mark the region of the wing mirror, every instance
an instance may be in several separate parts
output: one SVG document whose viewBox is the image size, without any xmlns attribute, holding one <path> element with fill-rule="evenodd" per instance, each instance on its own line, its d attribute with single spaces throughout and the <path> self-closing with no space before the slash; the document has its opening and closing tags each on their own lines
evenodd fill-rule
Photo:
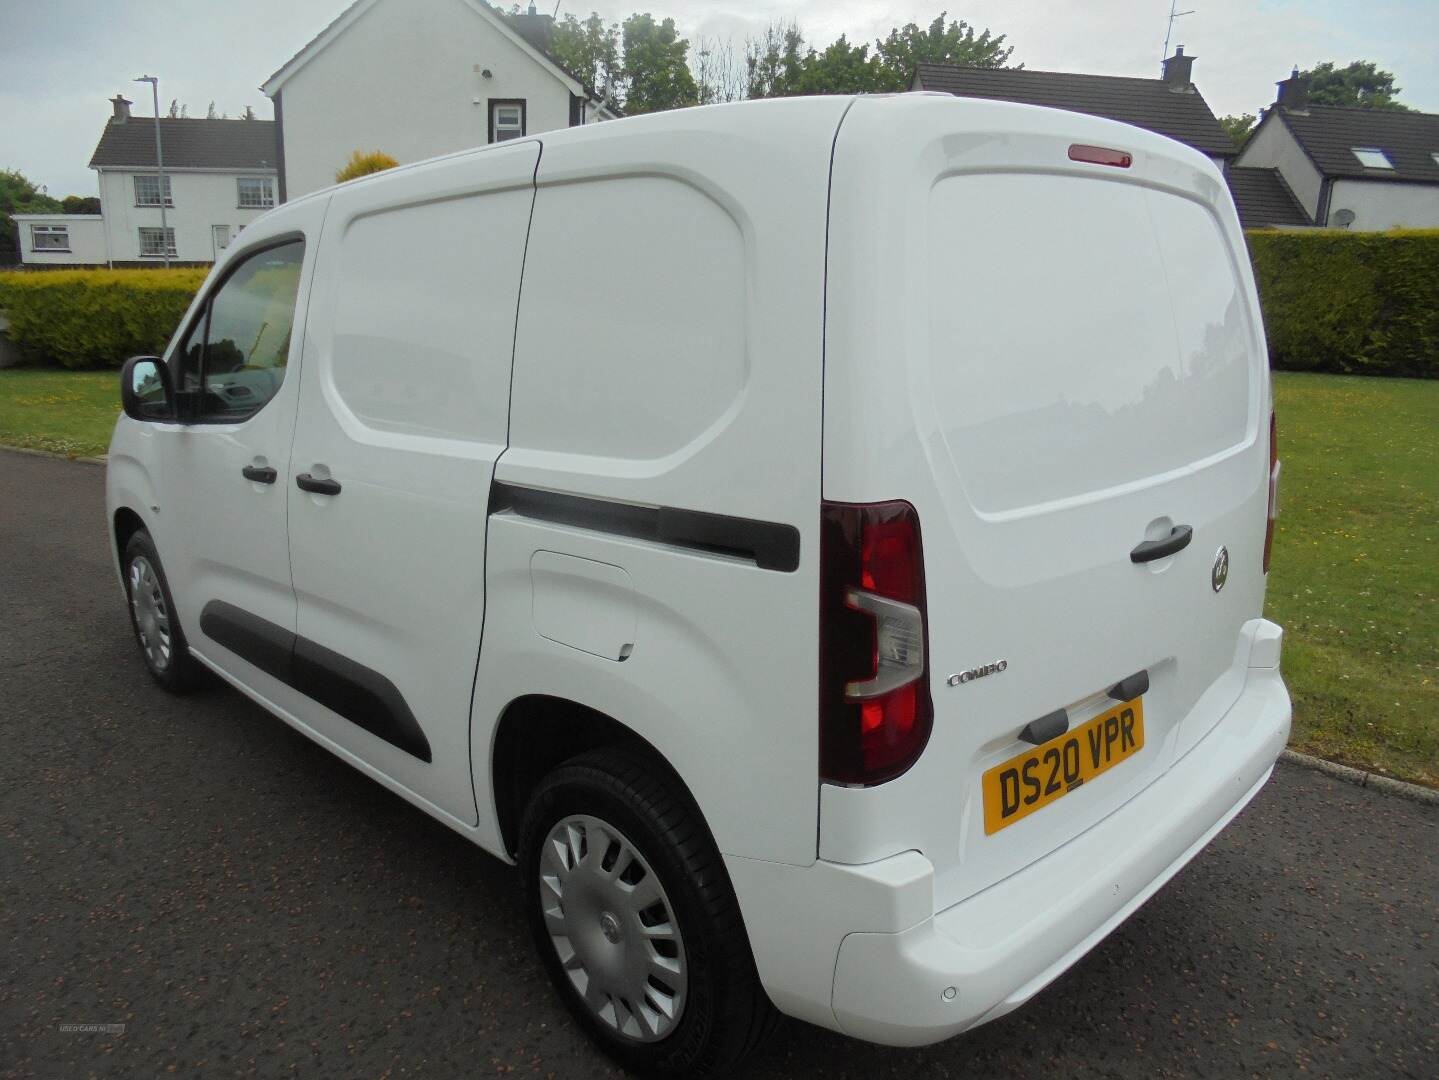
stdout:
<svg viewBox="0 0 1439 1080">
<path fill-rule="evenodd" d="M 124 413 L 135 420 L 150 422 L 175 420 L 176 416 L 175 399 L 168 366 L 159 358 L 151 356 L 137 356 L 126 361 L 121 372 L 121 400 Z"/>
</svg>

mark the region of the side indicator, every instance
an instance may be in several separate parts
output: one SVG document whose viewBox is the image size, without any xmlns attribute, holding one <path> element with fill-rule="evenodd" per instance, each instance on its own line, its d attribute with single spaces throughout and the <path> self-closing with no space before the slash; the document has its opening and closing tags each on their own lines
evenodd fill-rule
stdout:
<svg viewBox="0 0 1439 1080">
<path fill-rule="evenodd" d="M 1132 163 L 1132 156 L 1128 153 L 1112 149 L 1085 144 L 1072 144 L 1067 151 L 1070 160 L 1128 169 Z"/>
</svg>

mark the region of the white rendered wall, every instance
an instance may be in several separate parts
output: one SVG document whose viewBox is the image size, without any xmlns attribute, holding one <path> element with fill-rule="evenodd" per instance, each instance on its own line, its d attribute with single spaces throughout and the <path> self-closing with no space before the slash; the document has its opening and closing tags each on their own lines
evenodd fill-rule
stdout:
<svg viewBox="0 0 1439 1080">
<path fill-rule="evenodd" d="M 1393 228 L 1439 228 L 1439 185 L 1345 179 L 1335 179 L 1329 202 L 1329 221 L 1333 223 L 1335 213 L 1342 208 L 1355 212 L 1355 221 L 1348 227 L 1352 230 L 1381 230 Z"/>
<path fill-rule="evenodd" d="M 282 122 L 288 200 L 334 183 L 334 176 L 354 150 L 381 150 L 404 164 L 488 143 L 489 99 L 526 99 L 528 135 L 569 126 L 570 87 L 463 0 L 380 0 L 282 84 L 279 118 Z"/>
<path fill-rule="evenodd" d="M 222 172 L 166 169 L 174 205 L 165 209 L 166 222 L 175 232 L 176 252 L 171 261 L 190 262 L 213 262 L 216 256 L 211 226 L 229 225 L 232 244 L 243 227 L 265 211 L 239 207 L 238 181 L 239 177 L 269 177 L 278 202 L 278 175 L 271 169 Z M 141 261 L 139 227 L 160 227 L 162 214 L 158 206 L 136 207 L 134 178 L 137 173 L 155 174 L 153 169 L 122 170 L 100 169 L 100 193 L 110 262 Z M 142 261 L 162 263 L 160 256 L 145 256 Z"/>
<path fill-rule="evenodd" d="M 1312 220 L 1316 215 L 1322 186 L 1322 176 L 1283 121 L 1282 116 L 1263 124 L 1249 140 L 1233 164 L 1240 166 L 1277 168 Z"/>
<path fill-rule="evenodd" d="M 105 263 L 104 227 L 101 215 L 31 214 L 12 215 L 18 231 L 22 263 L 29 265 L 96 265 Z M 63 225 L 67 228 L 70 251 L 33 250 L 30 225 Z"/>
</svg>

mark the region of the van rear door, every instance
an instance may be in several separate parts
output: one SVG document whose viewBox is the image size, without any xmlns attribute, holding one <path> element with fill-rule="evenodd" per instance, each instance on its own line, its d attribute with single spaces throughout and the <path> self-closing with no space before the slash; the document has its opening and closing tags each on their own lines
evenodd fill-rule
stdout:
<svg viewBox="0 0 1439 1080">
<path fill-rule="evenodd" d="M 1218 169 L 1194 150 L 1135 128 L 1066 112 L 926 95 L 857 102 L 835 143 L 827 288 L 824 498 L 842 502 L 908 501 L 920 519 L 927 596 L 928 678 L 935 713 L 929 743 L 909 772 L 876 788 L 825 786 L 821 812 L 821 856 L 854 863 L 918 846 L 936 866 L 936 904 L 955 903 L 1052 850 L 1110 813 L 1156 779 L 1218 720 L 1243 687 L 1243 623 L 1261 614 L 1267 491 L 1269 392 L 1262 332 L 1238 223 Z M 1079 740 L 1025 767 L 1027 754 L 1067 725 Z"/>
</svg>

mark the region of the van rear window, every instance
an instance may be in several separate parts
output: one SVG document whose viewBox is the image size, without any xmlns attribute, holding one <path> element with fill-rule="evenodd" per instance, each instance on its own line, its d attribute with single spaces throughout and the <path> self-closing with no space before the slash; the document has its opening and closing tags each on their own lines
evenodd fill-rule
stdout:
<svg viewBox="0 0 1439 1080">
<path fill-rule="evenodd" d="M 930 206 L 929 351 L 942 431 L 971 505 L 983 513 L 1013 512 L 1144 480 L 1216 456 L 1245 440 L 1257 367 L 1251 318 L 1230 251 L 1214 215 L 1199 203 L 1131 183 L 1053 175 L 976 174 L 948 177 L 933 187 Z"/>
</svg>

